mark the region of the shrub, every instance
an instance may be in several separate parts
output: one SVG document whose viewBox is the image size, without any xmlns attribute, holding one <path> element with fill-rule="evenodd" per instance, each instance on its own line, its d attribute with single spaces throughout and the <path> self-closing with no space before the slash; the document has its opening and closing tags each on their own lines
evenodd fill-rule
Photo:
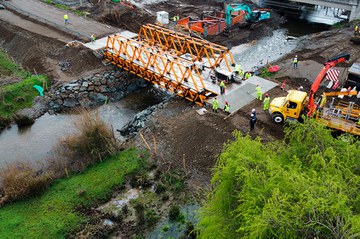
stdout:
<svg viewBox="0 0 360 239">
<path fill-rule="evenodd" d="M 55 176 L 51 173 L 39 174 L 27 163 L 15 163 L 10 165 L 9 165 L 0 171 L 0 175 L 2 183 L 4 195 L 0 202 L 0 206 L 6 202 L 9 202 L 21 199 L 38 194 L 42 192 L 49 186 Z"/>
<path fill-rule="evenodd" d="M 54 159 L 49 161 L 51 169 L 55 172 L 59 172 L 60 174 L 67 173 L 70 171 L 82 171 L 89 165 L 102 160 L 102 159 L 111 155 L 116 152 L 118 148 L 112 132 L 100 118 L 98 112 L 94 114 L 88 111 L 84 111 L 80 120 L 78 120 L 75 124 L 78 134 L 70 136 L 59 142 L 58 146 L 57 146 Z"/>
<path fill-rule="evenodd" d="M 180 214 L 180 207 L 176 205 L 172 205 L 170 208 L 169 213 L 169 218 L 171 221 L 175 221 Z"/>
</svg>

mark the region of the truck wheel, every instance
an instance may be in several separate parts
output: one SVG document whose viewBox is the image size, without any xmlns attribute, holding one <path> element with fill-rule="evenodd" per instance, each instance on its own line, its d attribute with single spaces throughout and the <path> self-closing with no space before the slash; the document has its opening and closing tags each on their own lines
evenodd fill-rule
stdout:
<svg viewBox="0 0 360 239">
<path fill-rule="evenodd" d="M 273 115 L 272 113 L 272 118 L 273 122 L 278 124 L 283 123 L 284 119 L 283 115 L 279 113 L 274 113 Z"/>
</svg>

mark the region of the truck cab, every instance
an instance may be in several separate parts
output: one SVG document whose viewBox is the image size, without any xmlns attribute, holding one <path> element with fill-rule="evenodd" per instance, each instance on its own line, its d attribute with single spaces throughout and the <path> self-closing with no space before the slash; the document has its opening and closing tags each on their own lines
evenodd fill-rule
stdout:
<svg viewBox="0 0 360 239">
<path fill-rule="evenodd" d="M 273 99 L 270 104 L 269 111 L 273 121 L 274 122 L 278 124 L 282 123 L 287 120 L 290 120 L 299 119 L 300 116 L 303 110 L 306 103 L 307 95 L 307 93 L 302 91 L 292 90 L 291 90 L 286 97 L 278 97 Z"/>
</svg>

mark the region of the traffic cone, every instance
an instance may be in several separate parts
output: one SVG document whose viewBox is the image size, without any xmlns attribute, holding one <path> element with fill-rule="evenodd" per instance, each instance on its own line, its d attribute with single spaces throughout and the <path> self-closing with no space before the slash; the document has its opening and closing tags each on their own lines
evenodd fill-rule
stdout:
<svg viewBox="0 0 360 239">
<path fill-rule="evenodd" d="M 281 89 L 284 90 L 285 90 L 286 81 L 285 79 L 281 86 Z"/>
</svg>

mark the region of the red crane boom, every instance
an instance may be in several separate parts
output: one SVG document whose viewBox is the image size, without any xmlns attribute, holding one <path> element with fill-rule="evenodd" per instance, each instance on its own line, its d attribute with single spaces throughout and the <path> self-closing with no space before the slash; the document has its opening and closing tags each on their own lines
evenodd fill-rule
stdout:
<svg viewBox="0 0 360 239">
<path fill-rule="evenodd" d="M 345 61 L 350 59 L 350 53 L 345 53 L 338 55 L 331 58 L 327 61 L 324 64 L 324 66 L 316 78 L 311 87 L 309 94 L 309 99 L 307 109 L 308 107 L 308 116 L 312 116 L 316 108 L 315 102 L 314 101 L 315 95 L 321 83 L 325 77 L 329 69 L 333 67 L 337 64 Z"/>
</svg>

